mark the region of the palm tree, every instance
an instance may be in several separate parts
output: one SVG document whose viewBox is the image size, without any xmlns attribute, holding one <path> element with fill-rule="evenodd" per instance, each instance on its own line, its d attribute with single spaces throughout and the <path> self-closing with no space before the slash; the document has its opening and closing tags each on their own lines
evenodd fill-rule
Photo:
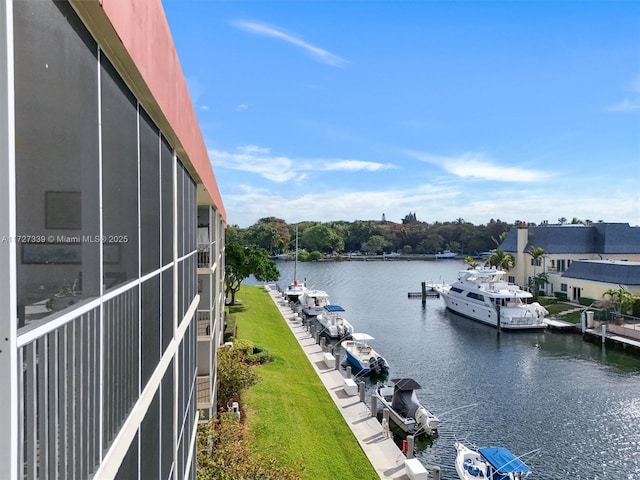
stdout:
<svg viewBox="0 0 640 480">
<path fill-rule="evenodd" d="M 493 249 L 491 257 L 487 258 L 486 264 L 507 271 L 515 265 L 515 261 L 512 255 L 503 251 L 499 249 Z"/>
<path fill-rule="evenodd" d="M 540 258 L 544 259 L 546 252 L 542 247 L 536 247 L 532 246 L 527 253 L 532 257 L 533 263 L 533 277 L 535 280 L 536 274 L 536 267 L 540 262 Z M 534 293 L 535 296 L 537 296 L 537 289 Z M 543 268 L 543 274 L 544 272 L 544 266 Z M 534 284 L 535 286 L 535 281 Z"/>
<path fill-rule="evenodd" d="M 465 261 L 468 265 L 468 269 L 474 269 L 478 267 L 479 266 L 477 261 L 470 256 L 465 257 Z"/>
<path fill-rule="evenodd" d="M 534 301 L 538 297 L 538 293 L 542 287 L 544 287 L 548 282 L 549 284 L 548 275 L 546 272 L 541 272 L 540 274 L 536 275 L 530 280 L 530 286 L 533 290 Z"/>
<path fill-rule="evenodd" d="M 619 314 L 623 314 L 629 307 L 631 301 L 633 297 L 630 291 L 623 288 L 616 289 L 608 289 L 603 293 L 603 297 L 609 297 L 609 300 L 615 312 Z"/>
</svg>

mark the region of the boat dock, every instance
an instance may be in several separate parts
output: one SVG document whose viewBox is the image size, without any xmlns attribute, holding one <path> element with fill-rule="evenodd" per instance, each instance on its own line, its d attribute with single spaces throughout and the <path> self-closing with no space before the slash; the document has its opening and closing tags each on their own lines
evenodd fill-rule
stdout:
<svg viewBox="0 0 640 480">
<path fill-rule="evenodd" d="M 359 444 L 381 479 L 405 480 L 427 478 L 427 471 L 430 478 L 439 478 L 439 471 L 437 467 L 429 467 L 430 471 L 415 458 L 410 460 L 409 465 L 418 469 L 410 475 L 405 464 L 407 459 L 400 448 L 396 445 L 391 436 L 386 433 L 376 416 L 371 414 L 369 405 L 362 401 L 354 381 L 343 376 L 339 369 L 339 365 L 331 365 L 331 355 L 325 352 L 291 309 L 275 286 L 267 285 L 266 289 L 296 338 L 324 386 L 356 438 Z M 432 469 L 437 472 L 434 477 Z"/>
<path fill-rule="evenodd" d="M 544 318 L 544 322 L 550 330 L 574 330 L 578 327 L 573 323 L 569 322 L 555 318 Z"/>
<path fill-rule="evenodd" d="M 408 298 L 421 298 L 424 303 L 427 298 L 440 298 L 440 293 L 431 285 L 428 289 L 426 286 L 426 282 L 421 282 L 421 292 L 408 292 Z"/>
</svg>

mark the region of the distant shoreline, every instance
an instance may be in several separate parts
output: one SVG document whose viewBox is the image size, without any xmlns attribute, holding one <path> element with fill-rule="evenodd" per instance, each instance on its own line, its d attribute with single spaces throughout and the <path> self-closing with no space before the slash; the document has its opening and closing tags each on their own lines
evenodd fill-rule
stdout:
<svg viewBox="0 0 640 480">
<path fill-rule="evenodd" d="M 469 256 L 475 259 L 481 259 L 481 256 L 467 255 L 459 255 L 449 258 L 436 258 L 434 254 L 404 255 L 400 254 L 400 255 L 389 256 L 377 255 L 354 255 L 332 256 L 313 261 L 323 262 L 346 261 L 435 261 L 444 262 L 454 260 L 464 260 Z M 294 262 L 293 254 L 291 258 L 282 258 L 272 257 L 273 260 L 284 262 Z"/>
</svg>

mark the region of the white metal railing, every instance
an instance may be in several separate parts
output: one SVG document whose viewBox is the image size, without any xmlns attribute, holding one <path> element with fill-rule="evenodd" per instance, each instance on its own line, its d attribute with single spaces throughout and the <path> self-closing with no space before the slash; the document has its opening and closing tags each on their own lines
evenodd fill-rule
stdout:
<svg viewBox="0 0 640 480">
<path fill-rule="evenodd" d="M 212 328 L 211 323 L 211 312 L 208 310 L 197 310 L 197 336 L 201 337 L 202 336 L 210 336 Z"/>
<path fill-rule="evenodd" d="M 197 243 L 197 268 L 210 268 L 212 264 L 211 252 L 212 250 L 212 244 L 208 243 Z"/>
</svg>

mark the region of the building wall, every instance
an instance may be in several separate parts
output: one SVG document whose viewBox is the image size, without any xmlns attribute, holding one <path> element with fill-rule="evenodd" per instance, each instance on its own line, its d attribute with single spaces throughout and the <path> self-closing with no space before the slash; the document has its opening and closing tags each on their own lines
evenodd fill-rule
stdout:
<svg viewBox="0 0 640 480">
<path fill-rule="evenodd" d="M 541 265 L 534 265 L 533 258 L 527 253 L 527 247 L 530 243 L 528 228 L 517 228 L 517 246 L 515 252 L 511 252 L 516 260 L 515 265 L 508 273 L 515 283 L 522 286 L 527 286 L 531 278 L 545 271 L 548 275 L 549 282 L 545 287 L 546 293 L 551 295 L 555 292 L 562 292 L 567 293 L 569 300 L 574 299 L 573 289 L 568 288 L 569 284 L 574 284 L 573 279 L 562 278 L 562 273 L 568 269 L 571 262 L 582 260 L 611 260 L 640 261 L 640 253 L 608 254 L 604 256 L 597 253 L 575 253 L 567 252 L 559 253 L 547 252 L 540 261 Z M 600 298 L 603 292 L 610 288 L 607 284 L 599 282 L 592 282 L 591 286 L 584 291 L 577 292 L 575 300 L 581 296 L 592 298 Z M 583 228 L 579 227 L 569 226 L 565 228 Z M 552 228 L 559 229 L 564 227 L 557 226 Z M 593 292 L 594 296 L 585 292 Z M 601 285 L 600 290 L 595 285 Z M 576 283 L 576 288 L 580 288 Z"/>
<path fill-rule="evenodd" d="M 213 292 L 220 292 L 225 215 L 206 152 L 191 104 L 183 94 L 166 103 L 176 85 L 186 93 L 185 81 L 175 67 L 175 56 L 159 1 L 120 2 L 117 18 L 128 13 L 130 24 L 111 24 L 106 5 L 92 1 L 68 3 L 50 0 L 6 2 L 0 8 L 0 103 L 6 107 L 0 114 L 0 178 L 5 201 L 0 204 L 0 265 L 4 272 L 1 333 L 6 343 L 0 351 L 1 398 L 0 471 L 9 478 L 124 478 L 175 479 L 194 478 L 196 409 L 198 343 L 198 202 L 205 204 L 216 233 L 209 247 L 211 262 L 205 275 Z M 207 350 L 214 353 L 222 315 L 216 298 L 209 302 L 213 332 Z M 156 51 L 148 58 L 130 54 L 128 47 L 143 48 L 139 43 L 117 44 L 117 38 L 147 38 L 146 50 Z M 162 76 L 163 66 L 150 71 L 146 63 L 165 54 L 171 74 Z M 215 363 L 212 359 L 208 371 L 212 392 L 215 385 Z M 136 34 L 126 35 L 126 28 L 136 29 Z M 164 41 L 150 42 L 160 34 Z"/>
</svg>

